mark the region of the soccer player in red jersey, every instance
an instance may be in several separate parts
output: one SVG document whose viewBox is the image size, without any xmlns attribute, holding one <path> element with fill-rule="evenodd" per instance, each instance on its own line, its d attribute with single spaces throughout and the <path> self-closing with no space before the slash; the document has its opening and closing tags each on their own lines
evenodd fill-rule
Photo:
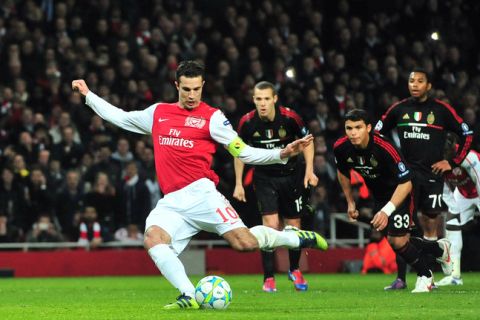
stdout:
<svg viewBox="0 0 480 320">
<path fill-rule="evenodd" d="M 142 134 L 152 135 L 157 176 L 161 190 L 165 195 L 147 217 L 144 245 L 150 256 L 166 279 L 182 293 L 174 303 L 165 305 L 164 309 L 199 309 L 194 297 L 195 288 L 187 276 L 184 267 L 178 257 L 193 236 L 202 230 L 219 234 L 236 250 L 243 251 L 273 248 L 281 246 L 292 248 L 309 247 L 326 249 L 327 243 L 321 236 L 311 231 L 293 230 L 281 232 L 264 226 L 258 226 L 248 229 L 225 197 L 215 189 L 219 179 L 210 166 L 218 143 L 225 146 L 232 155 L 239 158 L 246 163 L 259 164 L 286 163 L 289 157 L 295 156 L 312 143 L 313 137 L 309 136 L 294 141 L 282 149 L 270 150 L 250 147 L 241 140 L 221 111 L 210 106 L 201 100 L 204 81 L 204 66 L 194 61 L 184 61 L 177 67 L 175 84 L 179 93 L 178 103 L 157 103 L 143 110 L 126 112 L 110 104 L 90 91 L 84 80 L 74 80 L 71 88 L 86 97 L 86 103 L 102 118 L 123 129 Z"/>
</svg>

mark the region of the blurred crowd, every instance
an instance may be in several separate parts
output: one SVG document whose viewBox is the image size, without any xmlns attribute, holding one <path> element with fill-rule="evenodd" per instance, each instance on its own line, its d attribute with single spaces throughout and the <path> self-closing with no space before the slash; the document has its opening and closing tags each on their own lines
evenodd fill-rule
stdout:
<svg viewBox="0 0 480 320">
<path fill-rule="evenodd" d="M 312 191 L 311 203 L 312 213 L 305 217 L 305 225 L 328 234 L 329 213 L 345 211 L 345 203 L 337 183 L 332 151 L 333 142 L 343 134 L 342 115 L 351 108 L 365 108 L 375 121 L 393 103 L 408 96 L 407 81 L 409 70 L 418 65 L 433 75 L 433 95 L 450 103 L 472 128 L 478 131 L 480 76 L 479 20 L 480 2 L 460 0 L 323 1 L 313 0 L 251 1 L 229 0 L 57 0 L 2 0 L 0 8 L 0 241 L 92 241 L 95 245 L 105 240 L 141 240 L 145 218 L 161 196 L 156 180 L 151 138 L 121 131 L 105 122 L 86 107 L 80 95 L 71 91 L 72 79 L 85 79 L 91 90 L 125 111 L 142 109 L 158 101 L 173 102 L 177 97 L 174 81 L 176 67 L 180 61 L 187 59 L 201 60 L 206 66 L 207 72 L 203 96 L 206 102 L 221 109 L 235 126 L 241 116 L 254 108 L 251 89 L 259 81 L 266 80 L 274 83 L 278 91 L 279 103 L 300 113 L 315 137 L 315 171 L 321 180 L 319 186 Z M 232 194 L 234 183 L 233 159 L 220 147 L 213 165 L 221 177 L 219 188 L 227 197 Z M 257 221 L 255 202 L 251 205 L 234 204 L 248 224 Z M 369 202 L 359 182 L 358 199 L 368 213 Z M 474 146 L 478 148 L 480 142 L 475 138 Z"/>
</svg>

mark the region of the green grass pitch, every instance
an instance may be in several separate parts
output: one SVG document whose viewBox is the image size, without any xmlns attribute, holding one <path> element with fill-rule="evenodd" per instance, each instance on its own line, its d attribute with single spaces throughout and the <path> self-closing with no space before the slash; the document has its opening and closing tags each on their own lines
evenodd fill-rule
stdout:
<svg viewBox="0 0 480 320">
<path fill-rule="evenodd" d="M 465 285 L 456 287 L 443 287 L 428 294 L 415 294 L 409 293 L 415 282 L 414 274 L 408 274 L 409 289 L 398 292 L 384 292 L 382 287 L 393 280 L 393 276 L 375 274 L 363 275 L 341 274 L 306 274 L 310 287 L 307 292 L 296 292 L 284 274 L 276 275 L 278 293 L 265 293 L 261 292 L 262 276 L 242 276 L 224 275 L 233 288 L 233 301 L 227 310 L 210 310 L 166 311 L 162 310 L 163 305 L 173 301 L 178 294 L 161 276 L 153 277 L 100 277 L 78 278 L 20 278 L 0 279 L 0 319 L 143 319 L 226 319 L 295 319 L 436 319 L 480 319 L 480 273 L 465 273 L 463 276 Z M 202 277 L 194 276 L 192 280 L 197 281 Z M 435 278 L 440 279 L 441 275 L 437 274 Z"/>
</svg>

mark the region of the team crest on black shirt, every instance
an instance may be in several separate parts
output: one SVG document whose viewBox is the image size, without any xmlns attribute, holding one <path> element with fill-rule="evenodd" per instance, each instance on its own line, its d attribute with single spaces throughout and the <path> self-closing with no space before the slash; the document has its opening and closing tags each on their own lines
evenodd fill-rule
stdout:
<svg viewBox="0 0 480 320">
<path fill-rule="evenodd" d="M 429 124 L 433 124 L 435 121 L 435 117 L 432 111 L 431 111 L 427 117 L 427 123 Z"/>
<path fill-rule="evenodd" d="M 378 166 L 378 162 L 373 155 L 372 155 L 370 159 L 370 164 L 374 167 Z"/>
<path fill-rule="evenodd" d="M 283 127 L 279 127 L 281 128 L 278 130 L 279 137 L 282 138 L 286 136 L 286 131 Z"/>
<path fill-rule="evenodd" d="M 422 112 L 415 112 L 414 115 L 415 122 L 416 120 L 417 122 L 421 120 L 422 116 Z"/>
<path fill-rule="evenodd" d="M 273 130 L 271 129 L 267 129 L 266 131 L 265 129 L 265 134 L 268 139 L 274 138 L 273 137 Z"/>
</svg>

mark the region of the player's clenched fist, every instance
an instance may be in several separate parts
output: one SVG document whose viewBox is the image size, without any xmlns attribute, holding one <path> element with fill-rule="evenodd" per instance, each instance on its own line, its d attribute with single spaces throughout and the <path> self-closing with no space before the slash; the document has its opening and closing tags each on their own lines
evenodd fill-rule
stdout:
<svg viewBox="0 0 480 320">
<path fill-rule="evenodd" d="M 350 221 L 355 221 L 357 220 L 359 216 L 359 212 L 356 208 L 355 204 L 349 204 L 347 210 L 347 211 Z"/>
<path fill-rule="evenodd" d="M 75 91 L 79 92 L 84 96 L 86 96 L 89 91 L 89 89 L 87 85 L 83 79 L 78 79 L 80 80 L 73 80 L 72 83 L 72 90 Z"/>
</svg>

